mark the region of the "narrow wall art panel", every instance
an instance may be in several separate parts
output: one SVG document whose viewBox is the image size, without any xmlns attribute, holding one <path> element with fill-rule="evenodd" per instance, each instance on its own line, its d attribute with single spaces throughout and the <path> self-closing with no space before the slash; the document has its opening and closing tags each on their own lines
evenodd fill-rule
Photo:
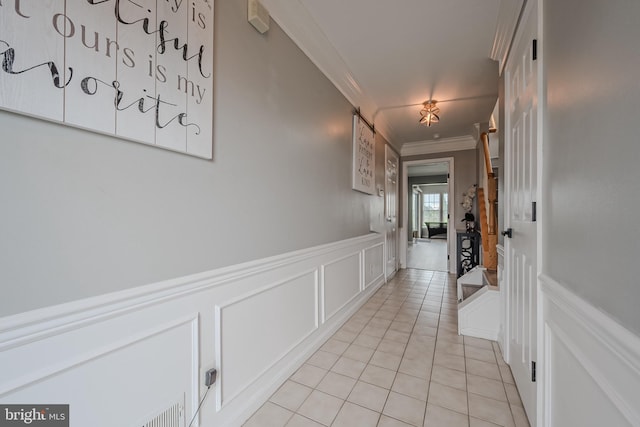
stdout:
<svg viewBox="0 0 640 427">
<path fill-rule="evenodd" d="M 13 0 L 0 3 L 0 108 L 16 112 L 208 159 L 212 159 L 213 73 L 213 0 Z"/>
<path fill-rule="evenodd" d="M 375 145 L 374 132 L 365 121 L 358 114 L 353 115 L 353 142 L 352 189 L 369 194 L 374 194 L 375 188 Z"/>
</svg>

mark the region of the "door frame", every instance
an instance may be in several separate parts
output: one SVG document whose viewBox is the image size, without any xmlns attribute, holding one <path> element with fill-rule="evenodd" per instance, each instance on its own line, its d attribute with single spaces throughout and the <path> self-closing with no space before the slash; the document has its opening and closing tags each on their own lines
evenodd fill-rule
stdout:
<svg viewBox="0 0 640 427">
<path fill-rule="evenodd" d="M 443 158 L 438 158 L 406 161 L 402 161 L 402 183 L 401 190 L 402 221 L 399 230 L 400 248 L 399 260 L 401 269 L 407 269 L 408 233 L 409 192 L 408 175 L 408 170 L 409 166 L 424 165 L 436 163 L 448 163 L 448 212 L 449 216 L 447 232 L 447 243 L 448 247 L 447 252 L 449 256 L 448 269 L 449 273 L 456 273 L 456 250 L 455 227 L 449 225 L 454 224 L 455 212 L 455 194 L 454 177 L 454 157 L 445 157 Z"/>
<path fill-rule="evenodd" d="M 399 179 L 399 170 L 401 163 L 401 155 L 387 143 L 385 146 L 384 167 L 384 207 L 385 225 L 384 229 L 385 237 L 385 245 L 384 268 L 385 281 L 393 277 L 399 268 L 399 244 L 398 240 L 399 236 L 399 221 L 398 214 L 400 205 L 398 195 L 401 187 Z M 395 214 L 394 218 L 395 224 L 390 220 L 389 203 L 389 191 L 387 174 L 389 157 L 391 151 L 397 160 L 396 166 L 395 197 L 395 204 L 394 208 Z M 395 226 L 395 237 L 394 248 L 390 248 L 388 237 L 390 222 L 392 222 L 391 226 Z M 391 249 L 395 254 L 395 259 L 393 271 L 389 271 L 389 252 Z"/>
</svg>

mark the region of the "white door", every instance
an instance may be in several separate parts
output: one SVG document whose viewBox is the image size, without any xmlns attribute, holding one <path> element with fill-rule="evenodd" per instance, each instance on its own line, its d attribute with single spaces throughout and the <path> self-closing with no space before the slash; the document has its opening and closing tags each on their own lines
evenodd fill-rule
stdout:
<svg viewBox="0 0 640 427">
<path fill-rule="evenodd" d="M 385 192 L 386 244 L 386 278 L 390 278 L 397 270 L 397 240 L 398 236 L 397 227 L 397 217 L 398 205 L 397 201 L 398 185 L 398 170 L 399 160 L 398 156 L 389 146 L 385 146 Z"/>
<path fill-rule="evenodd" d="M 538 137 L 538 72 L 541 58 L 534 59 L 535 46 L 537 35 L 537 2 L 531 1 L 527 6 L 506 67 L 506 136 L 505 155 L 506 159 L 505 182 L 506 188 L 505 225 L 512 230 L 511 238 L 505 237 L 506 296 L 507 307 L 505 331 L 506 357 L 512 371 L 526 411 L 532 426 L 536 426 L 536 384 L 533 380 L 534 369 L 532 363 L 536 360 L 537 288 L 538 265 L 537 260 L 538 234 L 535 203 L 538 199 Z"/>
</svg>

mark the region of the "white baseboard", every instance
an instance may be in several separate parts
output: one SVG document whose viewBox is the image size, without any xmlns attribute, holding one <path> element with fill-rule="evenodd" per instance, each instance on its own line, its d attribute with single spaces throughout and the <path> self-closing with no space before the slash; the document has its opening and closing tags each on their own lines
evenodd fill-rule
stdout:
<svg viewBox="0 0 640 427">
<path fill-rule="evenodd" d="M 188 424 L 204 392 L 204 373 L 211 368 L 218 369 L 218 380 L 210 390 L 195 426 L 239 426 L 254 411 L 384 282 L 384 235 L 373 234 L 365 236 L 119 292 L 28 312 L 0 319 L 0 400 L 4 403 L 70 403 L 71 424 L 98 427 L 141 424 L 148 415 L 160 413 L 171 402 L 180 401 Z"/>
<path fill-rule="evenodd" d="M 640 426 L 640 338 L 550 277 L 541 274 L 540 281 L 542 324 L 538 353 L 543 363 L 538 364 L 540 383 L 538 419 L 543 426 Z"/>
</svg>

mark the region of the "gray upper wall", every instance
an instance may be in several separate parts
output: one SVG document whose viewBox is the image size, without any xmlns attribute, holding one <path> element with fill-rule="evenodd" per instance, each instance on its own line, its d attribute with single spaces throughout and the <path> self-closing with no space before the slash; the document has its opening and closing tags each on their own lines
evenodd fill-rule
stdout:
<svg viewBox="0 0 640 427">
<path fill-rule="evenodd" d="M 106 293 L 366 234 L 374 221 L 382 216 L 382 197 L 365 195 L 351 190 L 351 138 L 352 106 L 273 21 L 269 32 L 261 36 L 247 21 L 246 1 L 215 1 L 214 161 L 207 161 L 139 144 L 0 111 L 0 197 L 3 203 L 0 212 L 0 316 Z M 377 184 L 384 184 L 384 139 L 377 135 Z"/>
<path fill-rule="evenodd" d="M 628 328 L 640 334 L 640 287 L 636 269 L 640 245 L 640 228 L 638 220 L 640 209 L 640 150 L 638 120 L 640 109 L 640 85 L 638 81 L 640 66 L 640 24 L 640 2 L 624 0 L 566 0 L 544 2 L 544 22 L 542 54 L 546 65 L 547 89 L 546 133 L 544 137 L 543 230 L 542 271 L 615 318 Z"/>
</svg>

